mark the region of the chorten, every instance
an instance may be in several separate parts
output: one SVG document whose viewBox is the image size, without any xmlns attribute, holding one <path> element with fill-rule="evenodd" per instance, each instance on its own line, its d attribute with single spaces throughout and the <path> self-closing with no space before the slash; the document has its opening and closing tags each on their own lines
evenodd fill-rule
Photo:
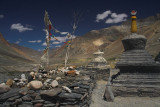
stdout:
<svg viewBox="0 0 160 107">
<path fill-rule="evenodd" d="M 114 96 L 149 96 L 153 97 L 160 96 L 160 68 L 159 70 L 160 64 L 155 62 L 151 56 L 145 49 L 146 44 L 147 40 L 145 37 L 145 36 L 137 34 L 136 15 L 137 12 L 133 11 L 131 13 L 132 17 L 131 30 L 131 35 L 124 37 L 124 39 L 122 41 L 123 45 L 125 50 L 120 58 L 120 61 L 115 65 L 121 70 L 116 75 L 112 75 L 111 79 L 110 83 L 111 82 L 112 89 Z M 108 83 L 107 88 L 111 85 L 109 84 Z"/>
<path fill-rule="evenodd" d="M 92 62 L 95 68 L 96 67 L 103 67 L 107 65 L 107 61 L 106 60 L 103 56 L 104 52 L 101 52 L 99 49 L 98 51 L 93 53 L 95 57 Z"/>
<path fill-rule="evenodd" d="M 99 49 L 98 51 L 93 53 L 94 57 L 95 57 L 87 66 L 87 68 L 91 69 L 98 68 L 104 68 L 109 67 L 107 65 L 107 61 L 106 60 L 103 56 L 104 52 L 101 52 Z"/>
<path fill-rule="evenodd" d="M 137 34 L 137 29 L 136 18 L 136 14 L 137 12 L 133 10 L 131 13 L 132 16 L 131 17 L 132 20 L 131 25 L 131 35 L 129 35 L 123 38 L 122 41 L 124 47 L 124 51 L 125 50 L 120 58 L 118 63 L 116 65 L 120 70 L 120 72 L 153 72 L 157 65 L 156 64 L 156 63 L 152 57 L 145 49 L 146 44 L 147 40 L 145 36 Z"/>
</svg>

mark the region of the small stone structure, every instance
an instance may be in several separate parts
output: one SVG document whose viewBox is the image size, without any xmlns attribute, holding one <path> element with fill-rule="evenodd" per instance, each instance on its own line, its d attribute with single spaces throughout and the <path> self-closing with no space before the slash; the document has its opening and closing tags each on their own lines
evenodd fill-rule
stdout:
<svg viewBox="0 0 160 107">
<path fill-rule="evenodd" d="M 97 52 L 93 53 L 95 57 L 92 61 L 92 63 L 91 61 L 87 67 L 90 68 L 107 68 L 107 62 L 105 58 L 103 56 L 104 52 L 101 52 L 99 49 Z"/>
</svg>

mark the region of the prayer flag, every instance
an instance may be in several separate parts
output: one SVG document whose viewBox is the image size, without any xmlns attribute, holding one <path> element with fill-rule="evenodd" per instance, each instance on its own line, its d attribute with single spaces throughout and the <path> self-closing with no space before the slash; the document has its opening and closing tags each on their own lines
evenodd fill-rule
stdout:
<svg viewBox="0 0 160 107">
<path fill-rule="evenodd" d="M 58 41 L 60 41 L 56 38 L 53 38 Z"/>
<path fill-rule="evenodd" d="M 49 25 L 49 29 L 50 31 L 52 27 L 50 23 Z"/>
</svg>

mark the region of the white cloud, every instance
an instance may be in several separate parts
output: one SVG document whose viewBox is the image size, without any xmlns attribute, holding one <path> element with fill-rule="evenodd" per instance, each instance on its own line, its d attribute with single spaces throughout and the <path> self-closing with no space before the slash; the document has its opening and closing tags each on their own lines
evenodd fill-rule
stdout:
<svg viewBox="0 0 160 107">
<path fill-rule="evenodd" d="M 68 34 L 68 32 L 61 32 L 62 35 L 64 35 Z"/>
<path fill-rule="evenodd" d="M 126 18 L 128 17 L 127 14 L 123 13 L 120 14 L 112 13 L 111 18 L 108 18 L 105 23 L 109 24 L 113 23 L 117 23 L 122 22 L 128 20 Z"/>
<path fill-rule="evenodd" d="M 103 20 L 108 17 L 108 15 L 112 13 L 110 10 L 108 10 L 100 14 L 97 14 L 96 18 L 96 22 L 100 22 L 98 21 Z"/>
<path fill-rule="evenodd" d="M 38 49 L 38 51 L 43 51 L 43 49 Z"/>
<path fill-rule="evenodd" d="M 38 41 L 27 41 L 30 43 L 36 43 Z"/>
<path fill-rule="evenodd" d="M 60 45 L 56 45 L 58 46 L 54 46 L 58 48 L 62 46 Z"/>
<path fill-rule="evenodd" d="M 19 40 L 14 43 L 18 44 L 23 40 L 19 39 L 17 39 Z"/>
<path fill-rule="evenodd" d="M 27 41 L 30 43 L 41 43 L 41 40 L 34 40 L 32 41 Z"/>
<path fill-rule="evenodd" d="M 12 29 L 10 30 L 18 30 L 19 32 L 30 31 L 28 30 L 33 30 L 30 26 L 30 25 L 23 26 L 21 23 L 16 23 L 18 24 L 12 24 L 10 28 Z"/>
<path fill-rule="evenodd" d="M 60 44 L 61 42 L 54 41 L 52 44 Z"/>
<path fill-rule="evenodd" d="M 37 43 L 41 43 L 41 40 L 37 40 Z"/>
<path fill-rule="evenodd" d="M 113 23 L 113 19 L 109 18 L 108 18 L 105 23 Z"/>
<path fill-rule="evenodd" d="M 41 45 L 43 46 L 47 46 L 46 42 L 45 42 Z"/>
<path fill-rule="evenodd" d="M 4 17 L 4 15 L 0 15 L 0 19 L 3 19 Z"/>
<path fill-rule="evenodd" d="M 98 14 L 96 18 L 96 22 L 100 22 L 100 20 L 105 20 L 105 18 L 107 18 L 105 22 L 107 24 L 119 23 L 120 22 L 126 21 L 128 16 L 126 15 L 128 14 L 123 13 L 119 14 L 115 13 L 113 13 L 109 10 L 106 11 L 101 14 Z"/>
<path fill-rule="evenodd" d="M 18 44 L 21 42 L 19 41 L 14 42 L 17 44 Z"/>
</svg>

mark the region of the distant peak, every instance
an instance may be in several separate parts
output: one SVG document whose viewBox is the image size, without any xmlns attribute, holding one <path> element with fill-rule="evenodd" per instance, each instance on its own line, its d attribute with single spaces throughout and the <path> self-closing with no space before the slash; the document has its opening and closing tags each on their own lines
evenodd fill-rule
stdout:
<svg viewBox="0 0 160 107">
<path fill-rule="evenodd" d="M 9 46 L 8 40 L 7 42 L 0 31 L 0 42 L 8 46 Z"/>
</svg>

